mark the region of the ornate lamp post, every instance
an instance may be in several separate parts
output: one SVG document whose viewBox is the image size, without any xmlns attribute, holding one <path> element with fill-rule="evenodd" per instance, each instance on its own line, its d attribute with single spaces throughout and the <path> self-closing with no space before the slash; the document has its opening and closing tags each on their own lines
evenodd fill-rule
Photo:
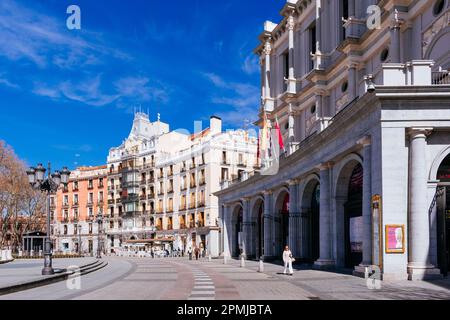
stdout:
<svg viewBox="0 0 450 320">
<path fill-rule="evenodd" d="M 61 172 L 55 171 L 52 175 L 51 170 L 51 166 L 48 162 L 48 170 L 45 169 L 41 163 L 35 168 L 31 167 L 27 172 L 28 179 L 31 186 L 35 189 L 46 193 L 47 199 L 47 230 L 44 249 L 44 267 L 42 270 L 42 275 L 51 275 L 55 273 L 52 267 L 52 255 L 51 250 L 50 227 L 51 220 L 50 205 L 50 195 L 55 193 L 61 185 L 65 185 L 69 182 L 70 172 L 65 166 Z M 47 170 L 47 178 L 45 178 L 45 173 Z"/>
<path fill-rule="evenodd" d="M 98 239 L 97 254 L 96 258 L 99 259 L 103 258 L 102 257 L 101 255 L 102 249 L 102 242 L 100 238 L 101 238 L 102 231 L 103 219 L 102 213 L 98 213 L 97 217 L 98 229 Z"/>
</svg>

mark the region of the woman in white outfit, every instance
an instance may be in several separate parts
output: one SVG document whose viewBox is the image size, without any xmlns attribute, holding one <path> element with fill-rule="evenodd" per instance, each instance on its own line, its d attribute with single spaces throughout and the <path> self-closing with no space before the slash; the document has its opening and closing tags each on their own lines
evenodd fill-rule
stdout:
<svg viewBox="0 0 450 320">
<path fill-rule="evenodd" d="M 283 254 L 284 270 L 284 274 L 287 274 L 287 270 L 289 267 L 289 275 L 293 276 L 293 271 L 292 262 L 293 258 L 292 257 L 292 253 L 290 250 L 288 246 L 286 246 L 284 251 Z"/>
</svg>

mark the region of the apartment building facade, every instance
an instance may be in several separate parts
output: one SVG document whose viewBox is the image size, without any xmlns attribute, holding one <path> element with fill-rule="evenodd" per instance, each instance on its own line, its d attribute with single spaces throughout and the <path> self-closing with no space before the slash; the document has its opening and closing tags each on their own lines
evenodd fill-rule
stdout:
<svg viewBox="0 0 450 320">
<path fill-rule="evenodd" d="M 108 205 L 106 222 L 108 238 L 107 247 L 110 252 L 117 252 L 126 248 L 139 246 L 148 250 L 152 247 L 186 251 L 198 247 L 204 249 L 205 254 L 219 255 L 219 244 L 218 207 L 217 198 L 212 194 L 220 189 L 220 185 L 231 179 L 238 179 L 252 171 L 256 162 L 256 139 L 249 136 L 247 132 L 242 130 L 222 132 L 222 120 L 211 116 L 209 128 L 190 134 L 182 130 L 170 131 L 169 125 L 159 121 L 151 122 L 147 114 L 137 113 L 135 117 L 131 133 L 121 146 L 111 149 L 108 159 Z"/>
<path fill-rule="evenodd" d="M 55 196 L 51 197 L 50 202 L 52 217 L 52 232 L 53 248 L 54 252 L 77 254 L 77 253 L 94 255 L 97 251 L 99 240 L 99 229 L 98 216 L 102 220 L 107 208 L 107 165 L 94 167 L 82 167 L 78 168 L 71 173 L 68 185 L 59 189 Z"/>
<path fill-rule="evenodd" d="M 272 122 L 278 118 L 289 153 L 281 156 L 276 174 L 264 174 L 266 168 L 243 182 L 233 184 L 216 193 L 220 204 L 220 224 L 224 231 L 220 249 L 224 255 L 238 256 L 242 248 L 249 258 L 280 259 L 284 245 L 289 245 L 297 260 L 310 263 L 316 268 L 351 268 L 356 275 L 370 276 L 374 270 L 378 277 L 415 280 L 437 277 L 448 273 L 450 262 L 448 251 L 449 229 L 448 209 L 450 196 L 448 192 L 450 152 L 450 50 L 450 4 L 448 0 L 331 0 L 288 0 L 282 10 L 282 22 L 266 22 L 255 52 L 260 58 L 262 99 L 258 124 L 262 126 L 265 116 Z"/>
</svg>

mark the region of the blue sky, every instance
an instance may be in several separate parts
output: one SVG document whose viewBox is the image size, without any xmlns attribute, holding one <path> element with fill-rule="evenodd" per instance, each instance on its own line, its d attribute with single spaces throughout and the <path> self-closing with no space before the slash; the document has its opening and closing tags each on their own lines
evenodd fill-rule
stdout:
<svg viewBox="0 0 450 320">
<path fill-rule="evenodd" d="M 37 1 L 0 0 L 0 102 L 1 114 L 0 139 L 11 145 L 19 156 L 29 164 L 51 161 L 56 169 L 65 166 L 97 165 L 105 163 L 109 148 L 120 144 L 129 133 L 135 107 L 141 105 L 144 111 L 149 110 L 153 121 L 159 111 L 162 121 L 169 123 L 172 129 L 182 128 L 192 131 L 196 120 L 203 120 L 206 128 L 210 114 L 223 117 L 225 128 L 241 128 L 245 119 L 255 120 L 260 96 L 259 86 L 260 80 L 258 61 L 252 52 L 258 43 L 257 37 L 262 31 L 264 20 L 280 21 L 279 12 L 286 0 L 207 1 L 111 0 L 45 0 Z M 81 30 L 70 30 L 66 28 L 67 6 L 77 4 L 81 9 Z"/>
</svg>

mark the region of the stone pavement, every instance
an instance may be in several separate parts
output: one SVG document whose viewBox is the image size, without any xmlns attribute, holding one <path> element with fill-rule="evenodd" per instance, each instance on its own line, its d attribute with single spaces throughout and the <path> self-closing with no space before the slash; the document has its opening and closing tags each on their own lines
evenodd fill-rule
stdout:
<svg viewBox="0 0 450 320">
<path fill-rule="evenodd" d="M 428 282 L 412 282 L 408 281 L 382 282 L 380 290 L 369 290 L 366 280 L 345 274 L 312 270 L 306 267 L 299 267 L 292 276 L 282 275 L 283 267 L 280 265 L 265 263 L 265 273 L 257 273 L 259 262 L 246 261 L 246 268 L 241 268 L 238 260 L 231 260 L 225 265 L 222 260 L 209 260 L 190 261 L 186 258 L 129 258 L 109 257 L 104 259 L 109 263 L 105 268 L 81 277 L 81 287 L 75 290 L 67 288 L 66 283 L 62 282 L 11 294 L 0 296 L 0 300 L 31 299 L 54 300 L 58 299 L 71 300 L 207 300 L 347 300 L 382 300 L 427 299 L 450 299 L 450 279 Z"/>
<path fill-rule="evenodd" d="M 246 261 L 246 267 L 241 269 L 239 260 L 229 260 L 225 266 L 222 260 L 214 260 L 210 262 L 200 262 L 202 269 L 221 274 L 232 282 L 242 299 L 247 300 L 399 300 L 422 299 L 450 299 L 450 279 L 446 279 L 431 281 L 383 281 L 379 290 L 368 289 L 367 280 L 349 275 L 332 272 L 312 270 L 304 266 L 297 268 L 292 276 L 282 274 L 284 269 L 282 265 L 264 263 L 264 273 L 257 273 L 259 262 L 251 261 Z"/>
<path fill-rule="evenodd" d="M 41 274 L 44 262 L 44 259 L 32 259 L 28 260 L 17 259 L 12 262 L 0 265 L 0 288 L 10 286 L 17 284 L 44 278 Z M 55 270 L 65 269 L 70 266 L 76 266 L 80 267 L 94 262 L 97 260 L 93 258 L 75 258 L 73 259 L 53 259 L 52 263 Z"/>
</svg>

